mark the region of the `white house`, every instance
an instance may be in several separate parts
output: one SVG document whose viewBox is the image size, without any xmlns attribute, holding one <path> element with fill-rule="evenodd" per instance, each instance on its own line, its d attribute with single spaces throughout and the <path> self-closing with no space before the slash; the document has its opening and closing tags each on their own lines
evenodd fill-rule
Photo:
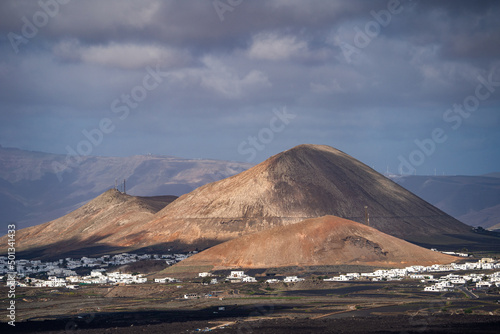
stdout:
<svg viewBox="0 0 500 334">
<path fill-rule="evenodd" d="M 482 263 L 481 266 L 482 269 L 485 270 L 489 270 L 494 269 L 494 264 L 492 263 Z"/>
<path fill-rule="evenodd" d="M 437 287 L 434 285 L 427 287 L 424 288 L 424 291 L 429 292 L 441 292 L 442 290 L 442 289 Z"/>
<path fill-rule="evenodd" d="M 476 283 L 476 288 L 487 288 L 491 287 L 492 283 L 490 282 L 485 281 L 481 281 Z"/>
<path fill-rule="evenodd" d="M 97 270 L 92 270 L 90 274 L 90 276 L 94 277 L 98 277 L 103 276 L 103 271 L 105 270 L 101 269 L 95 269 Z"/>
<path fill-rule="evenodd" d="M 207 272 L 202 272 L 197 275 L 200 277 L 211 277 L 212 275 L 211 273 Z"/>
<path fill-rule="evenodd" d="M 277 283 L 281 282 L 277 279 L 267 279 L 266 282 L 267 283 L 274 284 L 272 283 Z"/>
<path fill-rule="evenodd" d="M 147 278 L 145 277 L 138 276 L 134 276 L 133 278 L 133 282 L 135 283 L 142 284 L 147 282 Z"/>
<path fill-rule="evenodd" d="M 346 275 L 341 275 L 327 279 L 324 279 L 324 281 L 347 281 L 355 279 L 354 277 Z M 292 276 L 295 277 L 297 276 Z M 285 283 L 285 280 L 284 281 Z"/>
<path fill-rule="evenodd" d="M 168 277 L 164 277 L 166 278 L 158 278 L 154 279 L 154 282 L 157 283 L 167 283 L 180 282 L 180 281 L 174 278 Z"/>
<path fill-rule="evenodd" d="M 245 277 L 241 280 L 246 283 L 254 283 L 258 281 L 253 277 L 249 276 L 248 276 Z"/>
<path fill-rule="evenodd" d="M 286 283 L 299 282 L 304 280 L 303 278 L 299 278 L 296 276 L 288 276 L 282 281 Z"/>
<path fill-rule="evenodd" d="M 496 261 L 492 258 L 483 258 L 478 261 L 481 263 L 493 263 Z"/>
<path fill-rule="evenodd" d="M 231 271 L 230 276 L 229 274 L 228 278 L 237 278 L 241 279 L 241 278 L 245 277 L 244 271 Z"/>
</svg>

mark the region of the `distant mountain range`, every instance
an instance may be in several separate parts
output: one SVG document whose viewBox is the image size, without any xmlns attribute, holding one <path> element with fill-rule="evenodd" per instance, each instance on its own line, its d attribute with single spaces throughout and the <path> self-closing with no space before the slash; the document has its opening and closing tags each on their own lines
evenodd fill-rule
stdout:
<svg viewBox="0 0 500 334">
<path fill-rule="evenodd" d="M 493 228 L 494 225 L 500 224 L 500 173 L 493 173 L 483 176 L 390 176 L 391 179 L 410 191 L 447 213 L 466 224 L 473 226 L 480 226 L 486 229 Z"/>
<path fill-rule="evenodd" d="M 114 187 L 116 179 L 120 183 L 126 178 L 127 194 L 142 196 L 173 195 L 179 196 L 189 192 L 202 185 L 234 175 L 251 167 L 248 163 L 211 160 L 186 159 L 169 156 L 156 156 L 146 155 L 127 157 L 82 157 L 82 161 L 77 167 L 63 173 L 59 179 L 53 163 L 64 164 L 67 156 L 0 147 L 0 235 L 6 233 L 7 223 L 16 222 L 20 228 L 36 225 L 58 218 L 78 208 L 107 190 Z M 500 228 L 500 173 L 494 173 L 482 176 L 388 176 L 395 182 L 457 219 L 469 225 L 487 228 Z"/>
<path fill-rule="evenodd" d="M 204 185 L 176 199 L 169 197 L 133 197 L 112 188 L 73 212 L 51 222 L 20 230 L 15 234 L 20 246 L 16 250 L 19 256 L 42 257 L 73 256 L 77 254 L 96 255 L 120 251 L 151 251 L 204 249 L 257 232 L 265 239 L 268 231 L 273 230 L 274 239 L 290 234 L 289 242 L 299 248 L 309 244 L 315 249 L 328 249 L 333 253 L 321 255 L 326 262 L 333 262 L 334 250 L 359 252 L 359 258 L 338 258 L 342 262 L 378 263 L 394 264 L 403 262 L 405 243 L 401 239 L 421 245 L 450 249 L 465 247 L 490 249 L 491 243 L 498 244 L 498 238 L 473 233 L 471 227 L 462 223 L 345 153 L 328 146 L 316 145 L 301 145 L 276 155 L 257 165 L 236 175 Z M 318 235 L 316 226 L 309 232 L 309 225 L 317 226 L 325 223 L 325 230 Z M 431 255 L 413 249 L 422 256 L 418 261 L 424 263 Z M 5 235 L 0 241 L 0 251 L 5 251 L 6 239 Z M 338 239 L 337 228 L 347 233 Z M 337 216 L 317 221 L 313 219 L 325 216 Z M 305 262 L 310 254 L 302 253 Z M 385 234 L 398 238 L 397 242 Z M 298 228 L 289 227 L 299 222 Z M 235 241 L 230 245 L 243 245 Z M 397 245 L 392 250 L 388 244 Z M 287 228 L 283 230 L 274 230 L 278 227 Z"/>
<path fill-rule="evenodd" d="M 35 225 L 58 218 L 76 209 L 107 190 L 115 187 L 115 179 L 120 184 L 126 178 L 126 192 L 135 196 L 182 195 L 204 184 L 222 179 L 252 167 L 249 163 L 232 162 L 228 161 L 187 159 L 168 156 L 156 156 L 146 155 L 127 157 L 99 157 L 95 156 L 81 157 L 82 161 L 78 165 L 58 175 L 58 167 L 64 165 L 66 156 L 62 155 L 28 151 L 12 148 L 0 147 L 0 218 L 0 234 L 5 234 L 7 223 L 17 222 L 19 228 Z"/>
</svg>

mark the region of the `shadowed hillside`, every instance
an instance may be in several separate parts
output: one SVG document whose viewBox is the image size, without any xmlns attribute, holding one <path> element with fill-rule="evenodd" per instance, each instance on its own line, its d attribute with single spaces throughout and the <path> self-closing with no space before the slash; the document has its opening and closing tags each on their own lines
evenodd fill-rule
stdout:
<svg viewBox="0 0 500 334">
<path fill-rule="evenodd" d="M 70 214 L 49 223 L 19 231 L 19 250 L 44 249 L 52 254 L 79 247 L 87 249 L 112 249 L 158 251 L 168 248 L 184 251 L 207 248 L 238 237 L 276 227 L 294 224 L 307 219 L 330 215 L 365 223 L 365 206 L 369 216 L 369 225 L 387 234 L 428 247 L 459 249 L 465 247 L 471 249 L 480 244 L 487 248 L 499 242 L 496 238 L 471 233 L 470 227 L 456 220 L 347 154 L 328 146 L 310 145 L 301 145 L 272 157 L 258 165 L 237 175 L 206 185 L 180 197 L 167 206 L 152 206 L 151 199 L 128 196 L 113 190 L 109 191 Z"/>
<path fill-rule="evenodd" d="M 500 178 L 493 176 L 498 175 L 494 173 L 484 176 L 393 176 L 394 181 L 462 222 L 472 226 L 480 226 L 486 229 L 492 226 L 500 223 Z"/>
<path fill-rule="evenodd" d="M 214 270 L 234 268 L 268 268 L 294 266 L 360 265 L 390 267 L 403 267 L 411 265 L 426 265 L 451 263 L 457 258 L 423 248 L 383 233 L 375 229 L 359 223 L 332 216 L 327 216 L 318 218 L 310 219 L 295 224 L 278 227 L 228 241 L 197 254 L 175 265 L 171 270 L 178 272 L 184 268 L 204 266 L 212 266 Z"/>
<path fill-rule="evenodd" d="M 0 227 L 0 234 L 7 233 L 6 226 L 11 222 L 16 222 L 20 228 L 32 226 L 56 219 L 78 208 L 115 185 L 115 181 L 127 180 L 127 193 L 137 196 L 182 195 L 204 184 L 225 178 L 249 168 L 251 164 L 235 162 L 201 159 L 187 159 L 167 156 L 140 155 L 128 157 L 109 157 L 83 156 L 78 158 L 79 164 L 75 163 L 75 156 L 68 160 L 68 156 L 0 147 Z"/>
<path fill-rule="evenodd" d="M 274 156 L 254 167 L 235 176 L 203 186 L 183 196 L 155 215 L 154 219 L 147 224 L 148 235 L 144 239 L 148 242 L 152 239 L 167 241 L 180 240 L 185 243 L 192 243 L 207 246 L 206 239 L 222 242 L 242 235 L 267 229 L 271 227 L 295 223 L 305 219 L 329 215 L 333 215 L 359 222 L 364 222 L 366 205 L 370 219 L 370 225 L 386 233 L 411 241 L 444 242 L 443 235 L 469 233 L 470 228 L 436 208 L 352 157 L 331 147 L 315 145 L 301 145 Z"/>
<path fill-rule="evenodd" d="M 111 189 L 69 214 L 53 221 L 16 231 L 16 252 L 21 252 L 34 248 L 38 249 L 38 256 L 49 256 L 68 252 L 88 247 L 109 247 L 103 240 L 112 235 L 116 237 L 130 234 L 130 229 L 139 227 L 152 218 L 154 214 L 177 198 L 173 196 L 135 197 L 120 192 L 115 189 Z M 0 246 L 8 245 L 5 236 L 0 239 Z M 5 247 L 1 247 L 0 251 L 5 252 Z M 59 245 L 54 248 L 54 244 Z"/>
</svg>

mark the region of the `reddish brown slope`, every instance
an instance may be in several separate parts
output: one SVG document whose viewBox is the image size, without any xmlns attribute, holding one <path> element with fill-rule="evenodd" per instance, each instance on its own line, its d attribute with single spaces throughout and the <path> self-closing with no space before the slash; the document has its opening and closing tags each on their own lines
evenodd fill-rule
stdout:
<svg viewBox="0 0 500 334">
<path fill-rule="evenodd" d="M 58 219 L 42 224 L 17 231 L 16 236 L 16 252 L 21 252 L 26 250 L 35 249 L 39 250 L 39 256 L 49 256 L 87 247 L 106 246 L 122 246 L 109 241 L 109 238 L 117 238 L 128 236 L 132 230 L 138 229 L 156 213 L 177 197 L 173 196 L 137 197 L 124 194 L 114 189 L 111 189 L 74 211 Z M 4 236 L 0 241 L 0 245 L 6 245 Z M 5 248 L 1 248 L 0 252 L 5 252 Z"/>
<path fill-rule="evenodd" d="M 277 226 L 295 223 L 307 218 L 334 215 L 360 222 L 364 222 L 364 207 L 368 206 L 371 226 L 389 234 L 412 241 L 441 242 L 445 234 L 467 233 L 471 229 L 345 153 L 327 146 L 313 145 L 301 145 L 270 158 L 262 163 L 237 175 L 201 187 L 183 196 L 157 214 L 154 219 L 146 224 L 146 233 L 139 243 L 162 242 L 180 242 L 200 247 L 209 246 L 247 234 Z"/>
<path fill-rule="evenodd" d="M 451 263 L 457 258 L 423 248 L 394 237 L 362 224 L 333 216 L 327 216 L 319 218 L 309 219 L 295 224 L 279 227 L 231 240 L 208 249 L 181 262 L 170 270 L 182 271 L 182 267 L 213 266 L 213 270 L 233 268 L 265 268 L 297 266 L 342 265 L 362 265 L 392 267 L 403 267 L 411 265 L 426 265 Z"/>
</svg>

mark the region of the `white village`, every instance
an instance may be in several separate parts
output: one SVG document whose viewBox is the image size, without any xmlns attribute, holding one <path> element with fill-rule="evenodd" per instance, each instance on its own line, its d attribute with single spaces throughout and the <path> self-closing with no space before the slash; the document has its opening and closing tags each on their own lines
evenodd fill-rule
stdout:
<svg viewBox="0 0 500 334">
<path fill-rule="evenodd" d="M 119 266 L 139 261 L 148 260 L 164 261 L 168 265 L 172 265 L 187 258 L 197 252 L 190 253 L 141 255 L 125 253 L 114 255 L 106 255 L 96 258 L 83 257 L 79 259 L 66 258 L 51 262 L 43 262 L 39 260 L 18 260 L 15 267 L 16 279 L 16 285 L 22 287 L 43 287 L 77 289 L 80 285 L 99 284 L 103 285 L 110 284 L 143 284 L 149 280 L 144 274 L 136 273 L 123 273 L 119 271 L 113 271 L 113 267 Z M 480 271 L 500 269 L 500 262 L 491 258 L 483 258 L 475 262 L 453 263 L 447 265 L 411 266 L 400 269 L 381 269 L 367 273 L 347 273 L 322 280 L 326 282 L 373 281 L 394 281 L 406 279 L 418 280 L 429 285 L 424 287 L 424 291 L 431 292 L 437 292 L 450 291 L 472 285 L 474 289 L 485 289 L 493 286 L 500 287 L 500 271 L 489 273 L 473 273 L 472 271 Z M 287 276 L 281 279 L 271 278 L 263 280 L 248 275 L 243 271 L 231 271 L 224 281 L 232 283 L 297 283 L 306 279 L 295 276 Z M 12 274 L 14 268 L 10 267 L 7 257 L 0 257 L 0 280 L 5 279 L 7 273 Z M 204 278 L 202 285 L 217 284 L 221 282 L 211 272 L 200 272 L 197 277 Z M 180 283 L 179 279 L 167 277 L 153 279 L 153 283 Z M 75 268 L 91 268 L 90 274 L 84 276 L 76 275 Z M 34 278 L 40 274 L 44 274 L 48 279 Z M 461 275 L 455 272 L 471 271 Z M 437 278 L 438 273 L 448 273 Z"/>
</svg>

